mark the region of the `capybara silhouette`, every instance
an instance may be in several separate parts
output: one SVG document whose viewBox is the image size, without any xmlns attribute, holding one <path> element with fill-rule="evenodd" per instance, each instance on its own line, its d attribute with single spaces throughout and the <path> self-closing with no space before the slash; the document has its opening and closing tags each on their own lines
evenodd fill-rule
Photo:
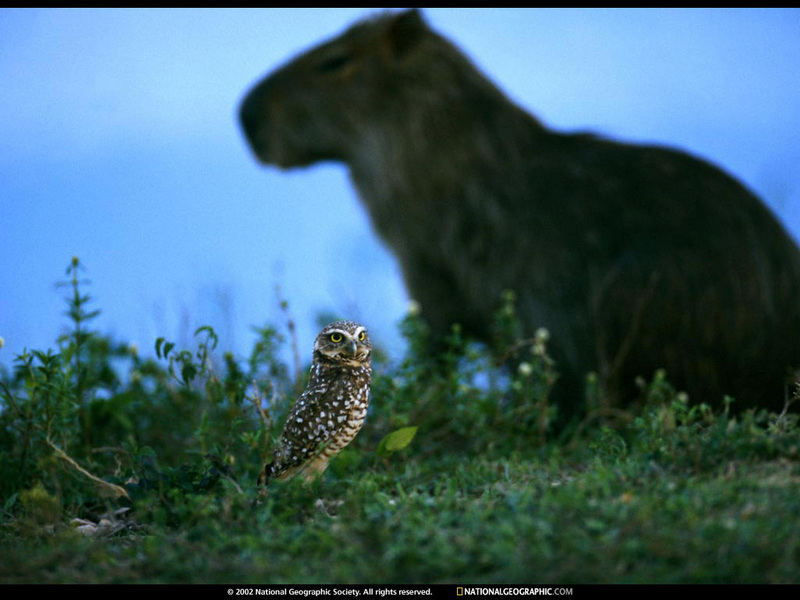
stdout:
<svg viewBox="0 0 800 600">
<path fill-rule="evenodd" d="M 526 336 L 543 326 L 551 332 L 549 348 L 560 375 L 552 394 L 563 417 L 580 415 L 586 372 L 594 371 L 606 401 L 626 406 L 640 394 L 634 379 L 665 368 L 668 380 L 693 400 L 720 406 L 725 393 L 737 399 L 733 407 L 760 406 L 776 410 L 783 407 L 790 367 L 800 367 L 800 251 L 767 207 L 738 181 L 712 164 L 684 152 L 657 146 L 622 143 L 593 135 L 555 132 L 511 101 L 450 42 L 428 26 L 418 9 L 367 18 L 274 71 L 248 93 L 240 108 L 241 125 L 258 160 L 287 169 L 327 160 L 345 163 L 376 230 L 398 258 L 409 294 L 422 305 L 422 315 L 438 337 L 456 322 L 478 339 L 490 340 L 493 319 L 505 290 L 515 291 L 518 314 Z"/>
</svg>

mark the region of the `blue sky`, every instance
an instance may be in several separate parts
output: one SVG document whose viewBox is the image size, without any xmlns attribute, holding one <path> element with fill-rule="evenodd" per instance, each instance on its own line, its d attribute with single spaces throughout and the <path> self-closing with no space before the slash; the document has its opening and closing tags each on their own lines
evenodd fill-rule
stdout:
<svg viewBox="0 0 800 600">
<path fill-rule="evenodd" d="M 393 355 L 401 351 L 396 325 L 408 302 L 394 259 L 376 238 L 341 165 L 329 164 L 285 172 L 258 166 L 245 145 L 236 120 L 237 105 L 249 87 L 272 68 L 372 11 L 361 9 L 0 9 L 0 338 L 0 364 L 8 365 L 23 348 L 47 349 L 66 325 L 64 291 L 54 288 L 74 254 L 86 265 L 96 308 L 102 309 L 94 327 L 150 353 L 158 335 L 184 343 L 195 328 L 209 323 L 220 332 L 222 346 L 244 356 L 253 341 L 251 326 L 283 322 L 275 292 L 278 285 L 298 324 L 301 354 L 308 361 L 318 311 L 331 311 L 364 322 Z M 635 9 L 432 9 L 424 12 L 432 25 L 457 43 L 513 99 L 558 130 L 592 130 L 618 139 L 668 144 L 710 159 L 743 181 L 766 201 L 797 240 L 800 236 L 800 12 L 796 9 Z"/>
</svg>

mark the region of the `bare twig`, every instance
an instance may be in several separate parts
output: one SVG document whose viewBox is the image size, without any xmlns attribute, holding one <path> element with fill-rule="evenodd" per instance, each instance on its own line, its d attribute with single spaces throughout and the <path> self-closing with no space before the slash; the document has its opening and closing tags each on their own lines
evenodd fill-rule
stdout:
<svg viewBox="0 0 800 600">
<path fill-rule="evenodd" d="M 627 423 L 633 420 L 632 414 L 628 411 L 611 407 L 601 407 L 590 412 L 579 424 L 572 436 L 572 441 L 567 447 L 573 447 L 577 442 L 584 430 L 588 428 L 592 422 L 604 418 L 613 418 L 622 423 Z"/>
<path fill-rule="evenodd" d="M 501 366 L 519 351 L 528 346 L 533 346 L 537 341 L 535 337 L 516 341 L 507 347 L 503 355 L 494 358 L 494 362 L 495 366 Z"/>
<path fill-rule="evenodd" d="M 130 498 L 126 490 L 122 487 L 103 480 L 91 474 L 81 466 L 48 438 L 46 442 L 54 451 L 57 457 L 65 461 L 79 472 L 93 481 L 105 489 L 111 491 L 117 497 L 123 497 Z"/>
<path fill-rule="evenodd" d="M 253 390 L 252 394 L 247 394 L 245 397 L 253 406 L 258 414 L 261 421 L 263 429 L 267 432 L 271 431 L 272 423 L 272 419 L 270 414 L 262 405 L 262 395 L 256 380 L 253 380 L 252 386 Z"/>
<path fill-rule="evenodd" d="M 288 307 L 288 302 L 283 299 L 280 291 L 280 287 L 276 285 L 276 292 L 279 304 L 287 320 L 287 327 L 290 334 L 294 363 L 294 381 L 296 382 L 300 381 L 301 375 L 301 368 L 295 322 Z"/>
</svg>

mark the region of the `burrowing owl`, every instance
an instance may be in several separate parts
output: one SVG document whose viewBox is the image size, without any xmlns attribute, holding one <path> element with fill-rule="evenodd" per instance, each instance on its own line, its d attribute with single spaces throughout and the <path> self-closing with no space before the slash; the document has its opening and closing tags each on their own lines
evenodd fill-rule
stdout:
<svg viewBox="0 0 800 600">
<path fill-rule="evenodd" d="M 331 458 L 343 449 L 356 435 L 364 422 L 369 402 L 371 375 L 371 345 L 367 331 L 362 325 L 349 321 L 337 321 L 325 327 L 318 335 L 314 343 L 313 358 L 307 389 L 298 397 L 288 416 L 279 441 L 273 452 L 273 461 L 266 465 L 258 481 L 265 482 L 271 478 L 287 479 L 301 472 L 307 481 L 315 479 L 326 469 Z"/>
</svg>

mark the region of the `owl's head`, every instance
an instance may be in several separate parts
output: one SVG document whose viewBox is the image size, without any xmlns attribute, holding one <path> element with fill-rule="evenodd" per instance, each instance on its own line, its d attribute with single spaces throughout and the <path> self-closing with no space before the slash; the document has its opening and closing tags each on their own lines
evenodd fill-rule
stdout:
<svg viewBox="0 0 800 600">
<path fill-rule="evenodd" d="M 353 366 L 359 366 L 369 363 L 371 354 L 371 343 L 366 328 L 352 321 L 336 321 L 325 327 L 318 335 L 315 341 L 314 348 L 315 357 L 323 357 L 331 362 Z"/>
</svg>

